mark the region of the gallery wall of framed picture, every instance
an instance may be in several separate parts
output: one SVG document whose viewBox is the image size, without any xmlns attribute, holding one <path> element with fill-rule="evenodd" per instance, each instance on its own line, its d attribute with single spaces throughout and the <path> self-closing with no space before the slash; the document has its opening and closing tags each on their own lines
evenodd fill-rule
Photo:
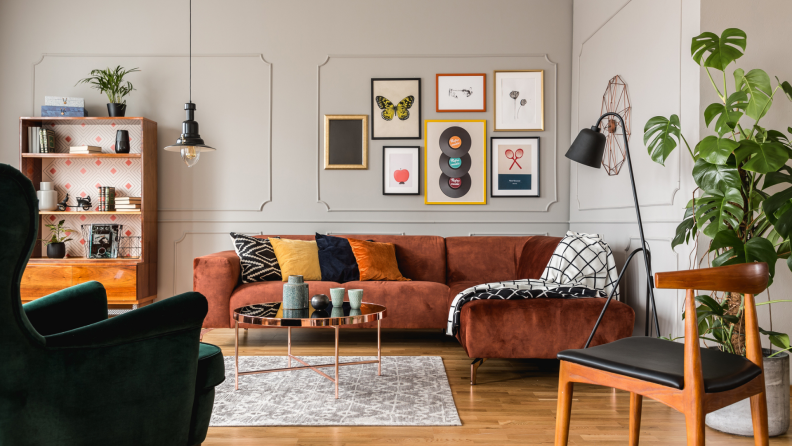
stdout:
<svg viewBox="0 0 792 446">
<path fill-rule="evenodd" d="M 392 140 L 409 139 L 421 139 L 421 108 L 422 104 L 421 91 L 421 78 L 377 78 L 371 80 L 371 92 L 372 140 L 388 139 Z"/>
<path fill-rule="evenodd" d="M 436 74 L 436 112 L 486 112 L 486 73 L 480 73 L 472 74 L 457 73 L 453 74 Z"/>
<path fill-rule="evenodd" d="M 404 146 L 383 146 L 383 195 L 419 195 L 420 191 L 421 175 L 420 177 L 421 167 L 420 146 L 414 146 L 406 147 Z"/>
<path fill-rule="evenodd" d="M 490 188 L 492 197 L 539 197 L 540 175 L 539 171 L 540 157 L 540 142 L 538 137 L 490 137 L 490 149 L 491 183 Z"/>
<path fill-rule="evenodd" d="M 486 205 L 487 194 L 486 173 L 486 120 L 425 120 L 424 138 L 424 200 L 425 204 Z"/>
<path fill-rule="evenodd" d="M 352 170 L 368 168 L 368 115 L 324 115 L 324 169 L 328 170 L 337 169 L 345 169 Z"/>
<path fill-rule="evenodd" d="M 508 71 L 494 71 L 495 116 L 494 131 L 508 131 L 512 132 L 529 131 L 544 131 L 544 70 L 510 70 Z"/>
</svg>

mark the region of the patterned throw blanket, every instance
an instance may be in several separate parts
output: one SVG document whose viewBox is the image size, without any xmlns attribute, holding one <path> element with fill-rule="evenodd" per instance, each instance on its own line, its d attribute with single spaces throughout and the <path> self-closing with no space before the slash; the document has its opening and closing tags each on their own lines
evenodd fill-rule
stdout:
<svg viewBox="0 0 792 446">
<path fill-rule="evenodd" d="M 606 297 L 614 291 L 614 297 L 618 299 L 618 290 L 613 288 L 618 276 L 610 247 L 596 234 L 579 233 L 568 231 L 565 237 L 560 241 L 542 275 L 541 279 L 526 279 L 491 283 L 474 286 L 459 293 L 452 302 L 448 318 L 446 334 L 454 337 L 458 329 L 460 313 L 463 305 L 474 300 L 499 299 L 568 298 Z"/>
</svg>

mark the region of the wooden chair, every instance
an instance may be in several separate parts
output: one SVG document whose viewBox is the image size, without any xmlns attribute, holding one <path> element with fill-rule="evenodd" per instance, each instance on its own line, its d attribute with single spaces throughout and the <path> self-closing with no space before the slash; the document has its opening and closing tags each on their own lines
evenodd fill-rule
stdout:
<svg viewBox="0 0 792 446">
<path fill-rule="evenodd" d="M 767 263 L 751 263 L 714 268 L 654 274 L 656 287 L 670 289 L 686 289 L 686 315 L 696 315 L 694 290 L 712 290 L 744 293 L 746 350 L 747 358 L 699 347 L 697 317 L 685 317 L 685 344 L 647 337 L 633 337 L 586 349 L 568 350 L 559 353 L 560 367 L 555 446 L 567 446 L 574 383 L 578 382 L 612 387 L 630 392 L 629 445 L 638 445 L 643 396 L 654 399 L 684 413 L 686 420 L 687 442 L 688 446 L 703 446 L 705 442 L 705 414 L 750 397 L 755 446 L 768 446 L 768 424 L 762 354 L 754 301 L 754 295 L 763 291 L 767 286 L 769 276 Z"/>
</svg>

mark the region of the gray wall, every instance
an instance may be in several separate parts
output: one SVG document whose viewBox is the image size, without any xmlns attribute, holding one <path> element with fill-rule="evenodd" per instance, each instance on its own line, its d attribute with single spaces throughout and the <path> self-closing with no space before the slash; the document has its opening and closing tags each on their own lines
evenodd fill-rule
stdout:
<svg viewBox="0 0 792 446">
<path fill-rule="evenodd" d="M 272 233 L 391 233 L 452 235 L 519 234 L 564 234 L 569 221 L 569 165 L 563 155 L 569 144 L 572 17 L 572 1 L 509 0 L 487 1 L 311 1 L 195 0 L 193 4 L 193 95 L 203 138 L 219 150 L 205 155 L 196 167 L 188 170 L 175 154 L 160 152 L 159 185 L 160 217 L 159 294 L 161 298 L 192 288 L 192 257 L 230 248 L 227 232 Z M 488 119 L 488 136 L 492 136 L 492 71 L 496 69 L 531 69 L 544 68 L 546 131 L 530 134 L 541 137 L 542 197 L 489 199 L 486 206 L 426 206 L 422 197 L 381 196 L 381 141 L 371 141 L 368 171 L 325 171 L 319 168 L 321 114 L 369 114 L 369 77 L 422 77 L 424 119 Z M 130 77 L 137 89 L 128 99 L 128 115 L 149 117 L 159 123 L 159 147 L 176 140 L 183 117 L 182 104 L 187 101 L 187 1 L 108 2 L 91 0 L 49 1 L 4 0 L 0 5 L 0 99 L 0 162 L 17 165 L 18 117 L 34 115 L 45 95 L 83 96 L 92 115 L 104 115 L 105 97 L 73 82 L 93 69 L 111 65 L 140 66 L 143 71 Z M 488 113 L 434 113 L 434 74 L 438 72 L 488 72 Z M 422 140 L 409 140 L 404 145 L 423 145 Z"/>
</svg>

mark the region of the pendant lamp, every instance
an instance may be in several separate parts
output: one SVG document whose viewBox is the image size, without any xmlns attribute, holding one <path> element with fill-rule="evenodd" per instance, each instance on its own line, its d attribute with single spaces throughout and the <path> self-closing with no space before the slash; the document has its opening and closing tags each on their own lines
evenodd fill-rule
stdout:
<svg viewBox="0 0 792 446">
<path fill-rule="evenodd" d="M 199 125 L 194 119 L 196 106 L 191 100 L 191 27 L 192 23 L 191 16 L 191 9 L 192 0 L 190 0 L 189 15 L 190 25 L 189 40 L 190 38 L 189 61 L 189 84 L 190 98 L 189 102 L 184 104 L 187 119 L 182 124 L 182 132 L 176 144 L 165 147 L 165 151 L 180 152 L 182 159 L 188 167 L 192 167 L 199 161 L 201 152 L 214 151 L 217 149 L 205 144 L 199 133 Z"/>
</svg>

